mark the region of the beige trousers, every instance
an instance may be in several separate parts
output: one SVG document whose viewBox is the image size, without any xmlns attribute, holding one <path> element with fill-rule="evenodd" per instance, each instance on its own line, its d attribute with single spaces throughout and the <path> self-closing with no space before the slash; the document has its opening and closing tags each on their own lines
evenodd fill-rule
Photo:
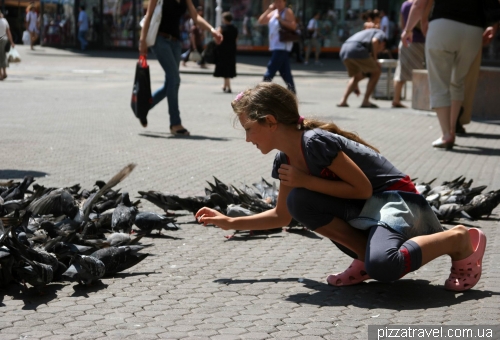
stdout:
<svg viewBox="0 0 500 340">
<path fill-rule="evenodd" d="M 464 100 L 464 80 L 481 46 L 483 29 L 480 27 L 473 26 L 446 19 L 437 19 L 429 22 L 429 28 L 426 40 L 426 59 L 429 78 L 431 108 L 447 107 L 451 105 L 452 100 L 460 101 Z"/>
</svg>

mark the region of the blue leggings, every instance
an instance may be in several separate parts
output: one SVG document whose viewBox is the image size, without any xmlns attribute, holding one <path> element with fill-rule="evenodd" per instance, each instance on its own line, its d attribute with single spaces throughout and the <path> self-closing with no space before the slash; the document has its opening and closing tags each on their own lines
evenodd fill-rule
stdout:
<svg viewBox="0 0 500 340">
<path fill-rule="evenodd" d="M 410 272 L 419 269 L 423 260 L 420 247 L 414 242 L 392 229 L 384 226 L 374 226 L 367 231 L 368 240 L 365 258 L 365 269 L 371 278 L 384 282 L 390 282 L 398 279 Z M 366 200 L 355 200 L 343 199 L 300 188 L 294 188 L 287 197 L 287 206 L 290 213 L 295 219 L 311 230 L 327 225 L 335 218 L 339 218 L 345 221 L 358 217 Z M 356 253 L 332 240 L 342 251 L 353 258 L 357 258 Z"/>
</svg>

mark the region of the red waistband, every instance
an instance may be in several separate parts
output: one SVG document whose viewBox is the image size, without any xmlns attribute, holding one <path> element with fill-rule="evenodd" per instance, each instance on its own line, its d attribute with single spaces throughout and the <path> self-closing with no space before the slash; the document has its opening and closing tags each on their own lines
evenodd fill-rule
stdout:
<svg viewBox="0 0 500 340">
<path fill-rule="evenodd" d="M 385 189 L 385 191 L 392 191 L 394 190 L 407 192 L 419 194 L 409 176 L 406 176 L 400 180 L 392 185 Z"/>
</svg>

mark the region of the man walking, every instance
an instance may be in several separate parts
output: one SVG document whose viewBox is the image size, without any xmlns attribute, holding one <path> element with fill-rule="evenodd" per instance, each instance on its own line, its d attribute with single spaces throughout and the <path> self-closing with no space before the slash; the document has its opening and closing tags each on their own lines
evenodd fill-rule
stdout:
<svg viewBox="0 0 500 340">
<path fill-rule="evenodd" d="M 358 83 L 367 76 L 369 79 L 361 108 L 377 108 L 378 106 L 370 102 L 369 98 L 373 92 L 380 76 L 381 72 L 381 67 L 377 60 L 377 54 L 385 49 L 386 41 L 386 35 L 379 29 L 372 28 L 361 31 L 355 34 L 345 41 L 341 48 L 340 56 L 348 72 L 349 77 L 351 77 L 341 102 L 336 106 L 341 107 L 348 107 L 347 99 L 353 91 L 358 96 L 360 93 Z"/>
<path fill-rule="evenodd" d="M 78 27 L 78 38 L 80 42 L 81 46 L 81 50 L 84 51 L 87 47 L 88 43 L 86 39 L 86 37 L 89 27 L 89 23 L 88 16 L 85 11 L 85 6 L 81 5 L 79 8 Z"/>
</svg>

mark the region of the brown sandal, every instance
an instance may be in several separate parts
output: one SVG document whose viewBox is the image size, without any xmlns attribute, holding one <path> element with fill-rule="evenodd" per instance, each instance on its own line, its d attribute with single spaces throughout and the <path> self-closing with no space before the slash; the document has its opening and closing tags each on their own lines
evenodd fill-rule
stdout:
<svg viewBox="0 0 500 340">
<path fill-rule="evenodd" d="M 183 128 L 175 130 L 176 129 L 170 128 L 170 131 L 172 135 L 177 136 L 189 136 L 190 134 L 190 133 L 187 129 Z"/>
</svg>

